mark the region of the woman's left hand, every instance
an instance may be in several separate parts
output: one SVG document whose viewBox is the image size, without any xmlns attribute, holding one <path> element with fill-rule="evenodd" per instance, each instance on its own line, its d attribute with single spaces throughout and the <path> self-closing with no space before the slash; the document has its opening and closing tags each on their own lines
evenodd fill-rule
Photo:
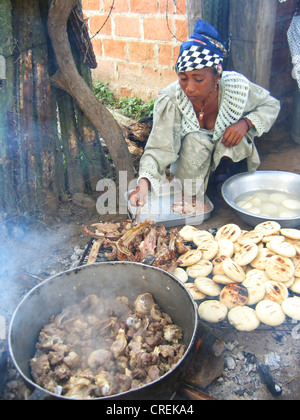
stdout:
<svg viewBox="0 0 300 420">
<path fill-rule="evenodd" d="M 236 123 L 232 125 L 227 127 L 225 131 L 223 136 L 222 143 L 225 147 L 232 147 L 238 145 L 241 141 L 248 131 L 249 128 L 245 120 L 241 120 Z"/>
</svg>

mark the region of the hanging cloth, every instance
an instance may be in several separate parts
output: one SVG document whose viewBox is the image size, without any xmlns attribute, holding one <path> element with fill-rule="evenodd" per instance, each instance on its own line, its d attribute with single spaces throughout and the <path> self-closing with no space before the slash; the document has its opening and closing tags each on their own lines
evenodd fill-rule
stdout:
<svg viewBox="0 0 300 420">
<path fill-rule="evenodd" d="M 294 16 L 291 23 L 287 33 L 288 42 L 292 58 L 292 62 L 294 66 L 292 74 L 293 78 L 297 81 L 299 89 L 300 91 L 300 16 Z"/>
</svg>

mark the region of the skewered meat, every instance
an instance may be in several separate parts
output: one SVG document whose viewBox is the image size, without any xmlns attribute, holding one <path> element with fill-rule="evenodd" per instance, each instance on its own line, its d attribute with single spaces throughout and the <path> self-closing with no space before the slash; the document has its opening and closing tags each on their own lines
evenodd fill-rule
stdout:
<svg viewBox="0 0 300 420">
<path fill-rule="evenodd" d="M 180 327 L 173 324 L 171 317 L 158 306 L 150 292 L 138 295 L 132 305 L 126 296 L 120 296 L 114 299 L 103 299 L 95 295 L 89 295 L 78 304 L 72 305 L 63 309 L 60 315 L 51 317 L 49 324 L 44 327 L 40 333 L 37 345 L 37 355 L 30 362 L 32 377 L 37 384 L 53 393 L 61 394 L 70 398 L 85 399 L 103 397 L 120 393 L 139 387 L 158 379 L 174 366 L 183 356 L 186 349 L 181 339 L 183 333 Z"/>
</svg>

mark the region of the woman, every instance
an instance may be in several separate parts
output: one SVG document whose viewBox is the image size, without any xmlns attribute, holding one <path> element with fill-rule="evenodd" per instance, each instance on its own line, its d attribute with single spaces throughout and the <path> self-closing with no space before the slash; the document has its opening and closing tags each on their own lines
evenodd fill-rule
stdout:
<svg viewBox="0 0 300 420">
<path fill-rule="evenodd" d="M 202 190 L 206 190 L 210 173 L 220 167 L 220 160 L 229 159 L 233 162 L 247 161 L 247 169 L 255 172 L 260 162 L 254 142 L 254 136 L 260 136 L 271 128 L 277 118 L 280 108 L 279 101 L 271 97 L 268 91 L 252 83 L 239 73 L 233 72 L 223 72 L 222 65 L 226 51 L 219 34 L 214 27 L 200 19 L 196 24 L 192 37 L 186 42 L 182 44 L 176 66 L 178 80 L 160 92 L 156 100 L 154 110 L 153 127 L 140 163 L 138 186 L 129 199 L 133 206 L 144 206 L 151 186 L 154 193 L 159 194 L 161 184 L 166 176 L 165 170 L 169 165 L 172 174 L 184 185 L 189 185 L 189 191 L 183 190 L 187 194 L 196 195 L 202 183 Z M 190 183 L 184 184 L 187 179 Z"/>
</svg>

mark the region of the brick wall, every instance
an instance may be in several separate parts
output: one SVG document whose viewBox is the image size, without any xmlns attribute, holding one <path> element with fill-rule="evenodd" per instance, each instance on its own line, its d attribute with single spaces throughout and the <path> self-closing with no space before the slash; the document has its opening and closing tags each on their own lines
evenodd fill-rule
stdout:
<svg viewBox="0 0 300 420">
<path fill-rule="evenodd" d="M 178 55 L 181 42 L 187 40 L 187 22 L 185 0 L 115 0 L 113 5 L 113 0 L 81 0 L 85 16 L 89 18 L 88 23 L 98 64 L 98 68 L 94 71 L 93 76 L 95 80 L 104 80 L 109 82 L 109 86 L 117 96 L 137 96 L 147 101 L 155 97 L 160 89 L 177 79 L 174 69 Z"/>
<path fill-rule="evenodd" d="M 291 22 L 294 11 L 295 11 L 297 0 L 288 0 L 284 3 L 279 3 L 278 1 L 274 41 L 273 46 L 273 53 L 270 84 L 270 90 L 273 95 L 281 101 L 281 111 L 280 115 L 283 119 L 291 116 L 293 104 L 293 92 L 295 88 L 295 81 L 292 76 L 292 62 L 287 39 L 287 32 Z"/>
</svg>

